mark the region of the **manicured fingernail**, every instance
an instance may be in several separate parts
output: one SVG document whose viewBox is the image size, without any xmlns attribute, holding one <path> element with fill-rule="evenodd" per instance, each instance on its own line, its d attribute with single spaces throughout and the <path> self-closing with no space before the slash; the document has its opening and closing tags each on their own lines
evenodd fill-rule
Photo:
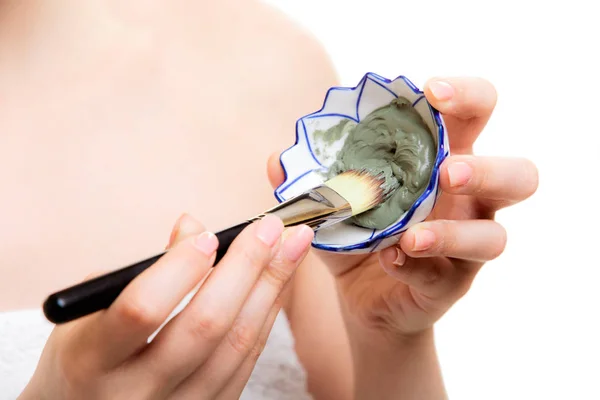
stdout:
<svg viewBox="0 0 600 400">
<path fill-rule="evenodd" d="M 448 83 L 443 81 L 431 81 L 428 86 L 431 92 L 435 98 L 439 101 L 447 101 L 451 99 L 454 95 L 454 90 L 452 86 Z"/>
<path fill-rule="evenodd" d="M 401 250 L 397 248 L 396 247 L 397 255 L 395 261 L 392 263 L 397 266 L 401 266 L 405 263 L 406 259 L 406 254 Z"/>
<path fill-rule="evenodd" d="M 281 236 L 284 229 L 281 219 L 273 215 L 267 215 L 257 223 L 256 234 L 259 239 L 268 246 L 270 247 L 274 246 Z"/>
<path fill-rule="evenodd" d="M 314 237 L 314 231 L 307 226 L 301 225 L 294 230 L 290 235 L 286 236 L 283 242 L 282 248 L 283 256 L 290 261 L 295 262 L 299 260 L 310 245 Z"/>
<path fill-rule="evenodd" d="M 427 249 L 431 247 L 435 242 L 436 238 L 435 234 L 431 231 L 424 229 L 418 229 L 414 231 L 414 243 L 412 249 L 414 251 L 422 251 Z"/>
<path fill-rule="evenodd" d="M 203 253 L 208 256 L 212 256 L 212 255 L 216 250 L 218 246 L 218 240 L 214 234 L 210 232 L 204 232 L 194 238 L 193 243 L 194 246 Z"/>
<path fill-rule="evenodd" d="M 449 183 L 451 187 L 463 186 L 471 179 L 473 172 L 472 167 L 468 164 L 464 162 L 454 162 L 449 165 L 447 169 L 448 173 Z"/>
</svg>

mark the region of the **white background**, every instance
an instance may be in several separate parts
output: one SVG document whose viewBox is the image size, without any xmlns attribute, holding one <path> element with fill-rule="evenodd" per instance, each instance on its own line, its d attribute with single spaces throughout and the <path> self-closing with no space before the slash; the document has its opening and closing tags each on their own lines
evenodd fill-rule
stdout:
<svg viewBox="0 0 600 400">
<path fill-rule="evenodd" d="M 499 93 L 498 107 L 476 146 L 477 154 L 529 157 L 540 169 L 540 188 L 527 202 L 498 213 L 497 219 L 508 229 L 509 239 L 506 251 L 501 257 L 485 266 L 471 290 L 437 325 L 438 348 L 446 383 L 451 399 L 600 399 L 600 272 L 597 193 L 600 122 L 600 85 L 599 80 L 600 24 L 594 1 L 497 1 L 457 0 L 445 1 L 403 0 L 393 1 L 271 0 L 271 4 L 277 5 L 311 31 L 325 46 L 337 68 L 343 86 L 354 86 L 367 70 L 391 78 L 404 74 L 420 87 L 431 76 L 474 75 L 485 77 L 494 83 Z"/>
</svg>

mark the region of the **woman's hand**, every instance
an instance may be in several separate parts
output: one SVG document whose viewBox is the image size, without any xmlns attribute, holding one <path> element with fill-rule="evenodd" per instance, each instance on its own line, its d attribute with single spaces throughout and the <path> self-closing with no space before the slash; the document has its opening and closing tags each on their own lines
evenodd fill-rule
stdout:
<svg viewBox="0 0 600 400">
<path fill-rule="evenodd" d="M 428 101 L 443 114 L 448 131 L 452 155 L 441 166 L 441 188 L 443 192 L 432 213 L 427 220 L 408 229 L 395 247 L 388 248 L 375 255 L 341 255 L 333 253 L 319 253 L 336 279 L 350 339 L 356 360 L 373 358 L 395 353 L 389 348 L 400 348 L 408 343 L 432 342 L 431 327 L 459 298 L 467 292 L 477 273 L 485 262 L 496 258 L 503 252 L 506 241 L 506 233 L 503 227 L 494 220 L 495 211 L 527 199 L 536 191 L 538 183 L 537 169 L 529 160 L 517 158 L 473 156 L 473 144 L 489 119 L 496 104 L 496 91 L 488 81 L 476 78 L 451 78 L 442 80 L 429 80 L 424 89 Z M 269 179 L 274 187 L 278 186 L 284 179 L 278 155 L 273 155 L 268 162 Z M 400 366 L 396 357 L 388 366 L 397 371 Z M 357 381 L 370 373 L 361 367 L 362 374 L 357 375 Z M 381 376 L 381 371 L 371 368 L 372 373 Z M 427 398 L 424 388 L 419 398 Z"/>
<path fill-rule="evenodd" d="M 132 281 L 109 308 L 71 323 L 57 326 L 50 337 L 33 377 L 20 399 L 237 399 L 245 386 L 281 306 L 281 295 L 297 267 L 306 254 L 314 232 L 304 225 L 285 230 L 281 221 L 272 215 L 246 228 L 232 244 L 228 252 L 215 268 L 211 269 L 218 244 L 215 235 L 205 231 L 202 225 L 188 216 L 182 216 L 171 234 L 172 248 L 154 265 Z M 183 311 L 167 322 L 149 344 L 147 339 L 160 328 L 178 305 L 199 283 L 200 288 Z"/>
</svg>

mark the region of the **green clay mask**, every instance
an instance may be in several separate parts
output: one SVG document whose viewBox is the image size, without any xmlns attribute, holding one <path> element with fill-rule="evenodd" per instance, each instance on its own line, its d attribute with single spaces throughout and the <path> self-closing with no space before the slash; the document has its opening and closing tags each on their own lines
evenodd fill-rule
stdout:
<svg viewBox="0 0 600 400">
<path fill-rule="evenodd" d="M 313 140 L 325 145 L 333 143 L 347 134 L 347 138 L 333 163 L 326 174 L 327 179 L 347 170 L 353 169 L 366 170 L 373 174 L 385 177 L 384 185 L 393 190 L 392 195 L 378 207 L 353 217 L 351 221 L 355 224 L 367 228 L 383 229 L 395 222 L 416 200 L 424 191 L 429 181 L 436 154 L 436 148 L 432 134 L 423 119 L 406 98 L 400 97 L 395 99 L 387 105 L 375 110 L 359 123 L 349 120 L 345 120 L 325 131 L 315 131 Z"/>
</svg>

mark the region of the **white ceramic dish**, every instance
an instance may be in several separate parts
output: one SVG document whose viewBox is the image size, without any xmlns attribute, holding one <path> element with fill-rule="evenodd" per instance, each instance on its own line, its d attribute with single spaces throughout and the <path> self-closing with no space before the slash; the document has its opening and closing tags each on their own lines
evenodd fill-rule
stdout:
<svg viewBox="0 0 600 400">
<path fill-rule="evenodd" d="M 327 92 L 322 108 L 318 111 L 300 118 L 296 123 L 296 143 L 281 154 L 280 161 L 285 174 L 285 180 L 275 191 L 275 197 L 281 202 L 301 193 L 324 182 L 322 172 L 329 168 L 346 138 L 345 136 L 330 146 L 316 150 L 313 135 L 316 130 L 324 130 L 338 123 L 343 119 L 350 119 L 358 123 L 367 115 L 377 108 L 386 105 L 396 97 L 403 96 L 411 101 L 432 132 L 437 146 L 436 158 L 427 188 L 408 210 L 395 222 L 384 229 L 369 229 L 344 223 L 340 223 L 316 232 L 313 247 L 327 251 L 350 253 L 367 253 L 381 250 L 397 243 L 402 233 L 411 226 L 424 220 L 431 212 L 439 195 L 439 167 L 449 153 L 447 132 L 441 114 L 428 103 L 422 91 L 404 76 L 390 80 L 373 73 L 366 73 L 356 87 L 332 87 Z"/>
</svg>

